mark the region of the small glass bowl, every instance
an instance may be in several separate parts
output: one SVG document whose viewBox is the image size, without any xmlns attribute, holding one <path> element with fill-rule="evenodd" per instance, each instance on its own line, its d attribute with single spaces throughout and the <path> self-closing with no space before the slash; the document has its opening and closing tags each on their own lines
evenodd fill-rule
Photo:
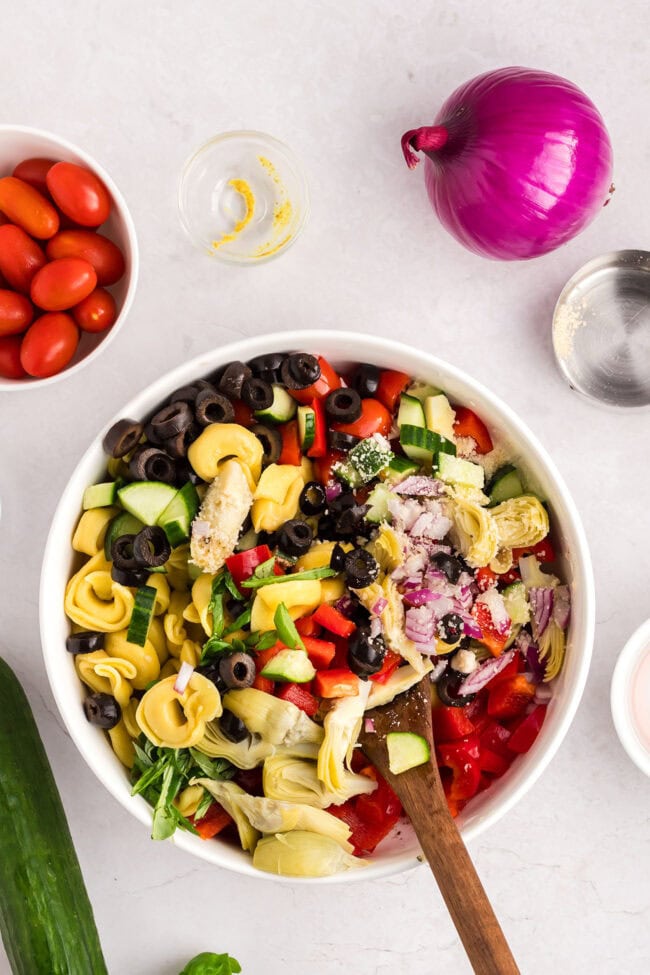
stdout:
<svg viewBox="0 0 650 975">
<path fill-rule="evenodd" d="M 302 168 L 289 148 L 273 137 L 257 131 L 233 131 L 216 136 L 198 149 L 184 165 L 179 187 L 179 206 L 181 222 L 190 240 L 204 253 L 228 263 L 251 264 L 266 262 L 282 253 L 295 242 L 306 222 L 309 211 L 308 187 Z"/>
<path fill-rule="evenodd" d="M 629 757 L 646 775 L 650 776 L 650 740 L 647 729 L 647 723 L 650 716 L 650 620 L 646 620 L 631 636 L 620 653 L 612 676 L 610 699 L 613 721 L 620 740 Z"/>
</svg>

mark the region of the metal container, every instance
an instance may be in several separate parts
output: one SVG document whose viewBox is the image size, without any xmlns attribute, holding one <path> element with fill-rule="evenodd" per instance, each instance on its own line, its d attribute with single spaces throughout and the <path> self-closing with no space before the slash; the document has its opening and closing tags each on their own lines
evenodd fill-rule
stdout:
<svg viewBox="0 0 650 975">
<path fill-rule="evenodd" d="M 650 252 L 639 250 L 620 250 L 598 257 L 589 262 L 573 275 L 560 294 L 553 316 L 553 345 L 559 367 L 574 390 L 609 407 L 623 409 L 641 409 L 650 407 Z"/>
</svg>

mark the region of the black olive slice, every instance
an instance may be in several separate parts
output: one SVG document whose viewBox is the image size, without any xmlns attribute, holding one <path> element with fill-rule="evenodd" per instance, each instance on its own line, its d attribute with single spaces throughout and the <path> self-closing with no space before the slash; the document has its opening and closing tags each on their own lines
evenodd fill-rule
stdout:
<svg viewBox="0 0 650 975">
<path fill-rule="evenodd" d="M 235 414 L 233 404 L 223 393 L 206 389 L 201 391 L 197 396 L 194 406 L 196 419 L 201 426 L 206 426 L 212 423 L 231 423 L 234 419 Z"/>
<path fill-rule="evenodd" d="M 453 707 L 463 707 L 470 703 L 476 696 L 476 694 L 458 695 L 458 690 L 462 681 L 465 677 L 448 667 L 435 683 L 439 699 L 443 705 Z"/>
<path fill-rule="evenodd" d="M 88 721 L 95 726 L 108 730 L 114 728 L 119 722 L 121 718 L 121 708 L 115 698 L 108 694 L 95 692 L 85 698 L 83 704 L 84 712 Z"/>
<path fill-rule="evenodd" d="M 111 559 L 115 568 L 126 571 L 130 571 L 141 567 L 141 563 L 135 557 L 133 548 L 136 535 L 130 534 L 125 534 L 118 537 L 112 542 L 111 549 Z"/>
<path fill-rule="evenodd" d="M 105 435 L 103 442 L 103 449 L 110 456 L 116 459 L 124 456 L 129 453 L 137 446 L 143 433 L 143 426 L 140 422 L 129 419 L 121 419 L 114 424 Z"/>
<path fill-rule="evenodd" d="M 334 430 L 328 430 L 328 440 L 329 446 L 333 449 L 344 451 L 349 451 L 360 442 L 360 438 L 350 434 Z"/>
<path fill-rule="evenodd" d="M 245 380 L 252 377 L 252 371 L 249 366 L 240 361 L 235 361 L 227 364 L 220 377 L 218 385 L 219 391 L 225 395 L 232 398 L 239 399 L 241 395 L 242 386 Z"/>
<path fill-rule="evenodd" d="M 219 720 L 219 726 L 223 735 L 231 741 L 237 743 L 245 740 L 249 735 L 248 729 L 242 720 L 231 711 L 225 708 Z"/>
<path fill-rule="evenodd" d="M 150 420 L 150 427 L 159 441 L 164 441 L 186 430 L 193 423 L 193 414 L 190 405 L 183 401 L 175 401 L 157 412 Z"/>
<path fill-rule="evenodd" d="M 81 632 L 70 634 L 66 639 L 66 650 L 73 654 L 80 654 L 93 652 L 104 648 L 105 636 L 104 632 L 92 631 L 81 631 Z"/>
<path fill-rule="evenodd" d="M 364 521 L 364 517 L 368 509 L 367 505 L 356 505 L 347 508 L 335 517 L 334 521 L 336 534 L 341 538 L 352 538 L 358 535 L 362 535 L 366 526 Z"/>
<path fill-rule="evenodd" d="M 236 652 L 221 657 L 219 664 L 219 673 L 226 687 L 239 689 L 251 686 L 256 676 L 256 670 L 255 663 L 251 655 L 243 652 Z"/>
<path fill-rule="evenodd" d="M 122 569 L 118 567 L 113 563 L 111 570 L 111 576 L 114 581 L 121 585 L 132 588 L 136 588 L 146 584 L 149 574 L 149 570 L 144 568 L 139 568 L 128 570 Z"/>
<path fill-rule="evenodd" d="M 352 379 L 352 385 L 357 391 L 362 398 L 374 397 L 378 391 L 381 375 L 381 371 L 377 366 L 367 363 L 362 363 L 358 367 Z"/>
<path fill-rule="evenodd" d="M 330 559 L 330 568 L 337 572 L 343 571 L 345 567 L 345 559 L 346 553 L 342 546 L 337 543 L 333 548 Z"/>
<path fill-rule="evenodd" d="M 387 648 L 383 636 L 379 634 L 373 637 L 369 626 L 359 626 L 349 639 L 348 652 L 348 660 L 350 668 L 353 672 L 363 679 L 378 672 L 381 668 L 384 660 Z"/>
<path fill-rule="evenodd" d="M 339 514 L 345 510 L 353 507 L 357 504 L 354 492 L 345 490 L 339 494 L 329 502 L 328 506 L 329 512 L 335 515 Z"/>
<path fill-rule="evenodd" d="M 181 459 L 187 456 L 187 452 L 190 445 L 198 436 L 200 432 L 200 428 L 198 424 L 192 423 L 187 429 L 164 441 L 161 445 L 170 456 L 176 459 Z M 185 476 L 184 480 L 189 479 Z"/>
<path fill-rule="evenodd" d="M 272 405 L 274 396 L 272 385 L 264 380 L 257 378 L 251 378 L 244 381 L 242 387 L 241 398 L 243 402 L 254 410 L 259 410 L 266 409 Z"/>
<path fill-rule="evenodd" d="M 375 581 L 379 573 L 379 566 L 377 562 L 370 552 L 362 548 L 356 548 L 346 554 L 344 565 L 348 584 L 352 589 L 364 588 L 371 584 Z"/>
<path fill-rule="evenodd" d="M 439 639 L 445 644 L 454 645 L 464 636 L 464 623 L 462 617 L 455 613 L 447 613 L 438 623 L 436 629 L 436 633 Z"/>
<path fill-rule="evenodd" d="M 333 422 L 346 423 L 350 423 L 356 421 L 361 415 L 362 410 L 361 403 L 361 398 L 359 394 L 356 390 L 348 388 L 340 388 L 331 391 L 327 396 L 325 402 L 325 407 L 327 415 Z"/>
<path fill-rule="evenodd" d="M 282 450 L 282 437 L 280 432 L 276 428 L 261 424 L 257 424 L 250 428 L 252 433 L 259 439 L 263 447 L 264 452 L 263 457 L 263 466 L 267 466 L 278 461 Z"/>
<path fill-rule="evenodd" d="M 154 567 L 161 566 L 169 559 L 171 552 L 171 546 L 164 530 L 158 526 L 145 526 L 135 537 L 132 544 L 133 555 L 138 565 Z"/>
<path fill-rule="evenodd" d="M 311 481 L 306 483 L 299 497 L 299 505 L 300 509 L 305 515 L 310 516 L 321 513 L 326 508 L 326 495 L 325 488 L 319 482 Z"/>
<path fill-rule="evenodd" d="M 285 357 L 283 353 L 266 353 L 249 360 L 248 365 L 254 375 L 261 378 L 266 378 L 270 375 L 274 377 L 271 381 L 278 382 L 280 375 L 280 370 Z"/>
<path fill-rule="evenodd" d="M 143 446 L 136 450 L 129 464 L 129 470 L 135 480 L 155 480 L 174 485 L 176 478 L 176 469 L 173 459 L 159 448 L 151 446 Z"/>
<path fill-rule="evenodd" d="M 443 572 L 448 581 L 453 584 L 457 583 L 463 570 L 463 566 L 457 557 L 443 552 L 437 552 L 431 558 L 431 564 L 437 569 Z"/>
<path fill-rule="evenodd" d="M 289 355 L 283 362 L 280 371 L 281 382 L 289 389 L 299 390 L 307 388 L 317 382 L 321 375 L 321 369 L 317 358 L 307 353 L 300 352 Z"/>
<path fill-rule="evenodd" d="M 280 530 L 278 538 L 278 546 L 283 553 L 290 556 L 299 556 L 308 551 L 311 546 L 313 539 L 312 531 L 309 525 L 304 521 L 297 519 L 293 519 L 284 523 Z"/>
<path fill-rule="evenodd" d="M 194 404 L 197 395 L 201 388 L 198 383 L 191 383 L 179 388 L 172 393 L 170 397 L 170 404 L 177 402 L 184 402 L 190 405 Z"/>
</svg>

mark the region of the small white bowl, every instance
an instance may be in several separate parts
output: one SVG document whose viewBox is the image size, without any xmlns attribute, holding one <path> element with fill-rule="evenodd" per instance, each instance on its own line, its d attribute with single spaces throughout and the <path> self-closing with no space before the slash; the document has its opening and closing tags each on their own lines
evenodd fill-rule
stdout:
<svg viewBox="0 0 650 975">
<path fill-rule="evenodd" d="M 639 726 L 635 711 L 645 706 L 648 712 L 648 719 L 650 723 L 650 620 L 646 620 L 632 635 L 619 655 L 612 678 L 610 700 L 613 721 L 620 741 L 628 755 L 641 771 L 650 777 L 650 732 L 643 733 Z"/>
<path fill-rule="evenodd" d="M 126 319 L 135 294 L 139 268 L 138 248 L 135 227 L 126 203 L 119 189 L 105 169 L 85 151 L 57 135 L 28 126 L 0 124 L 0 176 L 10 175 L 17 164 L 26 158 L 41 157 L 77 163 L 91 169 L 105 184 L 112 198 L 113 206 L 108 220 L 100 227 L 100 233 L 109 238 L 120 247 L 125 259 L 126 269 L 124 275 L 110 290 L 117 302 L 118 316 L 113 326 L 102 334 L 83 333 L 76 352 L 70 364 L 57 374 L 46 378 L 0 379 L 0 391 L 33 390 L 58 381 L 75 373 L 97 357 L 114 339 Z"/>
<path fill-rule="evenodd" d="M 518 757 L 507 774 L 464 808 L 457 821 L 466 841 L 472 840 L 495 823 L 524 796 L 553 758 L 570 726 L 583 693 L 591 658 L 594 628 L 594 583 L 588 546 L 577 509 L 550 456 L 515 413 L 496 396 L 460 370 L 431 355 L 390 340 L 352 332 L 300 330 L 266 335 L 223 346 L 183 364 L 138 393 L 97 435 L 71 476 L 54 515 L 44 555 L 40 591 L 40 625 L 45 664 L 52 690 L 67 729 L 87 763 L 113 796 L 150 830 L 152 810 L 141 796 L 131 797 L 128 776 L 102 731 L 88 723 L 81 708 L 84 692 L 64 643 L 70 628 L 63 609 L 65 586 L 73 571 L 72 535 L 80 514 L 83 490 L 104 476 L 106 460 L 101 444 L 106 431 L 120 416 L 141 417 L 151 411 L 175 389 L 196 378 L 208 375 L 231 360 L 245 360 L 274 351 L 304 350 L 322 355 L 343 371 L 352 363 L 371 362 L 381 367 L 404 371 L 445 390 L 452 399 L 478 411 L 497 441 L 507 449 L 514 462 L 521 463 L 532 485 L 549 501 L 554 540 L 560 552 L 561 570 L 572 591 L 572 611 L 566 658 L 540 734 L 527 754 Z M 281 878 L 255 870 L 250 855 L 222 841 L 207 842 L 180 830 L 172 838 L 177 846 L 215 865 L 258 878 L 295 883 L 329 884 L 368 880 L 416 867 L 422 854 L 410 825 L 401 823 L 368 860 L 368 867 L 324 878 Z M 541 788 L 538 801 L 543 806 L 545 795 Z"/>
</svg>

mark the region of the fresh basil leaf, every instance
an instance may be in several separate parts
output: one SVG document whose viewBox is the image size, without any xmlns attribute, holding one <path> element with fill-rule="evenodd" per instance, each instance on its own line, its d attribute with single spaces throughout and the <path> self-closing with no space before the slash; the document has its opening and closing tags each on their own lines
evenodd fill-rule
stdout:
<svg viewBox="0 0 650 975">
<path fill-rule="evenodd" d="M 336 571 L 328 567 L 321 567 L 290 574 L 284 575 L 260 578 L 252 577 L 246 580 L 241 583 L 242 588 L 249 588 L 256 589 L 271 584 L 279 584 L 296 581 L 306 581 L 327 578 L 337 575 Z"/>
<path fill-rule="evenodd" d="M 206 814 L 214 801 L 211 795 L 204 788 L 203 795 L 198 805 L 194 814 L 194 820 L 201 820 Z"/>
<path fill-rule="evenodd" d="M 241 600 L 241 593 L 230 572 L 226 569 L 224 572 L 224 584 L 225 588 L 235 600 Z"/>
<path fill-rule="evenodd" d="M 262 579 L 270 577 L 274 575 L 274 570 L 276 562 L 275 556 L 271 556 L 271 557 L 257 566 L 253 573 L 252 579 Z M 241 583 L 242 588 L 251 580 L 247 580 Z"/>
<path fill-rule="evenodd" d="M 239 975 L 242 970 L 238 961 L 227 954 L 217 954 L 210 952 L 203 952 L 191 959 L 179 975 Z"/>
<path fill-rule="evenodd" d="M 231 650 L 231 644 L 219 638 L 213 637 L 209 638 L 203 646 L 200 661 L 200 665 L 209 662 L 223 652 Z"/>
<path fill-rule="evenodd" d="M 263 633 L 256 631 L 250 635 L 253 639 L 251 641 L 247 640 L 246 643 L 257 651 L 262 651 L 267 649 L 274 645 L 278 640 L 278 635 L 276 630 L 270 630 Z"/>
<path fill-rule="evenodd" d="M 277 608 L 274 615 L 274 623 L 280 640 L 290 649 L 300 649 L 304 651 L 306 649 L 286 606 L 284 603 L 280 603 Z"/>
<path fill-rule="evenodd" d="M 224 631 L 224 636 L 228 635 L 238 630 L 243 628 L 249 624 L 251 619 L 252 607 L 248 606 Z"/>
</svg>

